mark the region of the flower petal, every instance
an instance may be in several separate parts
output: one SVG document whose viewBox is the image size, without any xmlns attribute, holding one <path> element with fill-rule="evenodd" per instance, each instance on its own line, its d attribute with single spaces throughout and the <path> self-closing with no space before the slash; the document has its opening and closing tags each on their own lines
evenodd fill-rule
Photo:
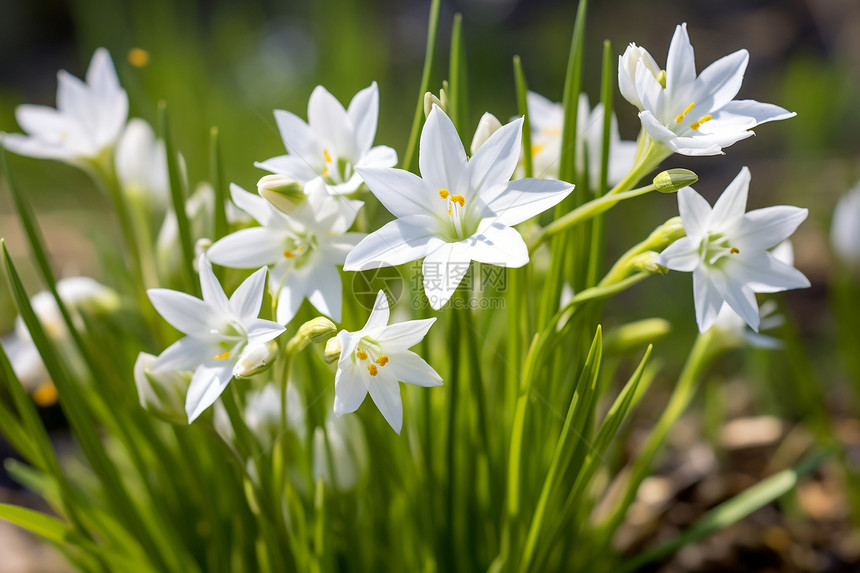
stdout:
<svg viewBox="0 0 860 573">
<path fill-rule="evenodd" d="M 367 394 L 367 389 L 361 377 L 362 374 L 358 371 L 352 360 L 347 358 L 341 361 L 338 366 L 335 376 L 335 387 L 334 412 L 339 416 L 348 413 L 354 412 L 363 402 Z"/>
<path fill-rule="evenodd" d="M 323 264 L 314 269 L 311 283 L 311 290 L 307 297 L 310 303 L 321 313 L 330 317 L 335 322 L 341 322 L 342 304 L 342 285 L 340 275 L 336 267 L 332 265 Z"/>
<path fill-rule="evenodd" d="M 716 232 L 725 231 L 734 227 L 743 219 L 745 214 L 750 180 L 751 176 L 748 168 L 744 166 L 736 177 L 727 187 L 718 199 L 712 210 L 710 232 Z"/>
<path fill-rule="evenodd" d="M 697 323 L 700 332 L 705 332 L 713 325 L 719 315 L 720 309 L 723 303 L 723 298 L 713 281 L 708 270 L 703 266 L 699 266 L 693 272 L 694 299 Z"/>
<path fill-rule="evenodd" d="M 509 181 L 515 170 L 521 153 L 521 137 L 524 118 L 518 118 L 495 131 L 480 147 L 468 163 L 467 171 L 469 178 L 469 192 L 480 194 L 483 189 L 488 189 L 496 185 L 504 184 Z"/>
<path fill-rule="evenodd" d="M 347 109 L 347 113 L 354 127 L 357 152 L 360 156 L 371 148 L 376 134 L 379 106 L 379 96 L 377 83 L 375 81 L 368 87 L 358 92 L 352 99 Z"/>
<path fill-rule="evenodd" d="M 483 220 L 475 234 L 468 238 L 464 239 L 460 242 L 468 252 L 471 259 L 482 263 L 504 267 L 515 268 L 521 267 L 529 262 L 528 248 L 519 232 L 515 229 L 489 218 Z"/>
<path fill-rule="evenodd" d="M 303 161 L 317 173 L 321 172 L 324 166 L 323 146 L 319 139 L 310 126 L 293 113 L 283 110 L 275 110 L 274 114 L 282 140 L 288 152 Z"/>
<path fill-rule="evenodd" d="M 213 271 L 212 266 L 205 253 L 201 253 L 198 259 L 198 266 L 201 285 L 201 290 L 204 302 L 211 307 L 217 309 L 226 314 L 230 314 L 231 310 L 225 293 Z"/>
<path fill-rule="evenodd" d="M 679 190 L 677 194 L 679 210 L 683 226 L 688 237 L 696 243 L 709 229 L 708 226 L 711 220 L 712 209 L 707 201 L 690 187 L 686 187 Z"/>
<path fill-rule="evenodd" d="M 211 363 L 199 366 L 193 374 L 186 398 L 186 412 L 190 424 L 218 399 L 232 378 L 232 363 L 224 360 L 225 364 Z"/>
<path fill-rule="evenodd" d="M 743 49 L 726 56 L 709 65 L 696 79 L 693 94 L 690 99 L 696 103 L 698 109 L 705 110 L 709 113 L 719 109 L 732 100 L 737 94 L 741 87 L 745 70 L 748 64 L 749 56 L 748 51 Z"/>
<path fill-rule="evenodd" d="M 390 316 L 389 302 L 387 296 L 384 291 L 380 290 L 377 295 L 370 315 L 365 325 L 362 329 L 362 332 L 384 327 L 388 324 Z"/>
<path fill-rule="evenodd" d="M 230 187 L 231 197 L 234 203 L 243 211 L 250 215 L 259 223 L 264 226 L 269 224 L 273 217 L 273 213 L 269 204 L 264 198 L 255 193 L 251 193 L 234 183 L 230 183 Z"/>
<path fill-rule="evenodd" d="M 208 325 L 213 313 L 213 309 L 203 301 L 188 294 L 168 289 L 158 288 L 147 290 L 147 294 L 154 307 L 165 320 L 178 330 L 188 335 L 197 336 L 209 331 Z"/>
<path fill-rule="evenodd" d="M 273 264 L 284 257 L 283 253 L 288 234 L 281 232 L 274 232 L 270 229 L 265 227 L 254 227 L 247 229 L 242 229 L 224 237 L 211 246 L 206 252 L 207 256 L 216 264 L 231 268 L 255 268 L 265 265 Z"/>
<path fill-rule="evenodd" d="M 399 382 L 383 368 L 378 375 L 367 384 L 367 388 L 374 402 L 386 420 L 398 435 L 401 431 L 403 414 Z"/>
<path fill-rule="evenodd" d="M 791 206 L 773 206 L 751 211 L 744 215 L 734 237 L 737 249 L 752 249 L 757 251 L 771 248 L 789 237 L 807 217 L 808 209 Z"/>
<path fill-rule="evenodd" d="M 427 205 L 434 199 L 438 199 L 436 192 L 423 180 L 415 174 L 401 169 L 365 167 L 358 166 L 356 170 L 368 186 L 373 194 L 377 197 L 386 209 L 398 218 L 419 214 L 431 214 L 434 212 Z"/>
<path fill-rule="evenodd" d="M 255 167 L 269 171 L 273 173 L 287 175 L 293 178 L 300 183 L 306 183 L 319 176 L 318 170 L 321 164 L 316 166 L 310 164 L 302 157 L 297 154 L 295 155 L 286 155 L 278 156 L 259 162 L 254 163 Z"/>
<path fill-rule="evenodd" d="M 322 86 L 317 86 L 313 91 L 310 97 L 308 107 L 308 123 L 311 129 L 324 140 L 325 144 L 334 147 L 327 150 L 331 157 L 335 155 L 348 159 L 352 162 L 356 161 L 357 152 L 353 130 L 353 123 L 346 111 L 338 100 Z"/>
<path fill-rule="evenodd" d="M 687 32 L 686 22 L 677 26 L 669 47 L 666 68 L 666 90 L 674 95 L 685 87 L 692 84 L 696 78 L 694 51 Z"/>
<path fill-rule="evenodd" d="M 175 342 L 161 353 L 152 367 L 152 372 L 159 372 L 183 370 L 193 370 L 202 363 L 211 361 L 220 352 L 220 348 L 214 344 L 191 336 L 186 336 Z"/>
<path fill-rule="evenodd" d="M 718 281 L 716 285 L 725 301 L 753 330 L 757 332 L 760 321 L 759 310 L 754 293 L 750 287 L 742 281 L 737 280 L 733 273 L 726 273 L 722 284 Z"/>
<path fill-rule="evenodd" d="M 255 318 L 244 324 L 247 331 L 247 337 L 249 345 L 265 342 L 276 338 L 285 331 L 285 327 L 278 323 L 263 319 Z"/>
<path fill-rule="evenodd" d="M 231 311 L 239 320 L 243 324 L 247 324 L 258 317 L 262 304 L 266 284 L 267 268 L 263 267 L 256 271 L 244 281 L 234 292 L 230 298 L 229 303 L 229 307 Z"/>
<path fill-rule="evenodd" d="M 460 243 L 444 243 L 425 257 L 422 268 L 423 282 L 425 293 L 432 308 L 438 310 L 448 302 L 456 288 L 459 284 L 470 266 L 471 260 L 465 246 Z"/>
<path fill-rule="evenodd" d="M 430 328 L 436 321 L 435 317 L 427 319 L 414 320 L 393 324 L 386 327 L 388 316 L 383 324 L 376 323 L 375 326 L 384 326 L 374 338 L 385 348 L 401 349 L 405 350 L 419 343 L 426 335 Z M 367 325 L 364 330 L 370 330 L 370 320 Z"/>
<path fill-rule="evenodd" d="M 428 363 L 415 353 L 410 351 L 405 351 L 390 355 L 390 361 L 385 367 L 391 368 L 396 379 L 402 382 L 427 387 L 439 386 L 443 384 L 442 378 Z"/>
<path fill-rule="evenodd" d="M 481 197 L 495 217 L 496 222 L 509 226 L 516 225 L 549 209 L 563 200 L 575 188 L 572 184 L 561 181 L 529 178 L 512 181 L 504 186 L 498 186 L 490 192 L 486 192 Z"/>
<path fill-rule="evenodd" d="M 431 250 L 436 248 L 443 243 L 432 228 L 433 220 L 426 216 L 422 217 L 406 217 L 389 222 L 380 229 L 364 238 L 347 256 L 344 265 L 345 271 L 355 271 L 373 269 L 388 266 L 394 266 L 422 258 Z"/>
<path fill-rule="evenodd" d="M 806 288 L 810 286 L 810 282 L 799 270 L 779 260 L 772 253 L 764 252 L 751 257 L 733 256 L 725 264 L 724 268 L 725 272 L 736 280 L 748 286 L 752 292 L 769 293 L 799 288 Z"/>
<path fill-rule="evenodd" d="M 419 165 L 421 176 L 434 191 L 444 188 L 453 194 L 459 192 L 461 186 L 466 186 L 467 162 L 465 150 L 453 124 L 450 119 L 439 107 L 434 105 L 423 128 L 420 140 L 419 157 Z"/>
<path fill-rule="evenodd" d="M 698 252 L 698 242 L 693 241 L 688 237 L 684 237 L 677 240 L 662 251 L 659 256 L 655 259 L 655 263 L 676 271 L 689 272 L 693 271 L 701 262 L 701 258 Z"/>
</svg>

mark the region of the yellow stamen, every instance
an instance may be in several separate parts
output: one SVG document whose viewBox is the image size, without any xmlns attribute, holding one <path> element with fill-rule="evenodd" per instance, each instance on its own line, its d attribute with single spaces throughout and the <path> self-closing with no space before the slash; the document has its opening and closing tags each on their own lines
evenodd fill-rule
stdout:
<svg viewBox="0 0 860 573">
<path fill-rule="evenodd" d="M 366 360 L 368 356 L 366 352 L 362 349 L 358 349 L 356 352 L 356 356 L 361 360 Z"/>
<path fill-rule="evenodd" d="M 701 124 L 706 122 L 712 119 L 712 115 L 708 114 L 699 119 L 698 122 L 699 123 Z"/>
<path fill-rule="evenodd" d="M 215 360 L 219 360 L 229 358 L 232 352 L 228 351 L 214 357 Z"/>
<path fill-rule="evenodd" d="M 380 366 L 385 366 L 389 361 L 389 357 L 386 355 L 382 355 L 377 358 L 376 363 Z"/>
<path fill-rule="evenodd" d="M 446 199 L 449 195 L 448 189 L 442 188 L 440 189 L 439 190 L 439 195 L 442 199 Z"/>
<path fill-rule="evenodd" d="M 462 195 L 457 194 L 451 196 L 450 199 L 452 202 L 457 203 L 462 207 L 464 206 L 465 200 L 464 196 Z"/>
<path fill-rule="evenodd" d="M 323 152 L 324 158 L 326 162 L 330 162 L 333 160 L 332 159 L 327 149 L 324 149 Z"/>
<path fill-rule="evenodd" d="M 58 393 L 56 387 L 51 381 L 48 381 L 43 383 L 33 392 L 32 397 L 37 406 L 42 407 L 50 406 L 56 403 L 58 399 Z"/>
<path fill-rule="evenodd" d="M 705 115 L 696 122 L 692 123 L 690 126 L 691 129 L 696 130 L 700 127 L 702 123 L 709 121 L 712 117 L 711 115 Z"/>
<path fill-rule="evenodd" d="M 288 250 L 287 250 L 282 254 L 287 258 L 294 258 L 295 256 L 296 255 L 292 252 Z"/>
<path fill-rule="evenodd" d="M 688 106 L 683 112 L 676 117 L 676 122 L 679 123 L 683 122 L 684 119 L 687 114 L 692 110 L 696 103 L 692 103 L 688 105 Z"/>
<path fill-rule="evenodd" d="M 451 216 L 452 216 L 452 206 L 449 202 L 448 209 L 448 215 Z"/>
<path fill-rule="evenodd" d="M 691 129 L 696 130 L 700 127 L 700 123 L 699 122 L 695 122 L 690 125 L 690 127 Z"/>
<path fill-rule="evenodd" d="M 328 167 L 327 167 L 324 169 L 323 176 L 325 178 L 329 177 L 330 171 Z"/>
<path fill-rule="evenodd" d="M 734 247 L 730 249 L 730 254 L 739 254 L 740 250 Z"/>
<path fill-rule="evenodd" d="M 140 48 L 135 47 L 130 49 L 127 55 L 127 58 L 130 64 L 135 67 L 140 68 L 147 66 L 150 60 L 150 56 L 148 52 Z"/>
<path fill-rule="evenodd" d="M 376 365 L 374 364 L 369 364 L 368 366 L 368 370 L 371 376 L 376 376 L 378 373 L 378 369 Z"/>
</svg>

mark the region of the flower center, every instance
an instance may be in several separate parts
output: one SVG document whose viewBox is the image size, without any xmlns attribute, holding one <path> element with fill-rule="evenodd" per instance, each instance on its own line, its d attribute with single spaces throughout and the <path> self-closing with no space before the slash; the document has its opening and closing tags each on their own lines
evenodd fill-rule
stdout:
<svg viewBox="0 0 860 573">
<path fill-rule="evenodd" d="M 324 168 L 322 175 L 323 179 L 330 184 L 337 184 L 345 182 L 353 175 L 353 166 L 349 161 L 341 157 L 333 157 L 327 148 L 323 150 Z"/>
<path fill-rule="evenodd" d="M 692 110 L 696 106 L 695 102 L 691 102 L 683 112 L 676 116 L 675 120 L 676 124 L 681 124 L 685 121 L 686 117 Z M 699 129 L 701 125 L 708 121 L 712 120 L 712 115 L 706 114 L 690 124 L 689 128 L 695 131 Z"/>
<path fill-rule="evenodd" d="M 741 253 L 737 247 L 731 246 L 729 240 L 721 233 L 712 233 L 703 239 L 699 247 L 699 255 L 706 264 L 714 265 L 721 259 L 727 255 L 735 255 Z"/>
<path fill-rule="evenodd" d="M 363 339 L 359 344 L 355 351 L 355 357 L 361 362 L 368 361 L 367 368 L 370 376 L 374 377 L 378 375 L 379 369 L 387 365 L 390 360 L 388 356 L 378 352 L 379 348 L 374 344 L 366 343 Z"/>
<path fill-rule="evenodd" d="M 465 214 L 465 196 L 458 194 L 452 194 L 445 188 L 441 188 L 438 192 L 440 198 L 446 201 L 447 207 L 447 213 L 450 221 L 453 226 L 454 235 L 459 238 L 464 238 L 463 227 L 464 227 L 463 218 Z"/>
</svg>

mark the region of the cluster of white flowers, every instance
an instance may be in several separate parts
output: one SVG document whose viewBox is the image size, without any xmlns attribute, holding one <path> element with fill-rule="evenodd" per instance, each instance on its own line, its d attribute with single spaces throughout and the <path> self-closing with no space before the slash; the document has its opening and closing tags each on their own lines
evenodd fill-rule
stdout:
<svg viewBox="0 0 860 573">
<path fill-rule="evenodd" d="M 395 167 L 398 154 L 388 146 L 373 146 L 379 112 L 379 93 L 375 82 L 354 96 L 347 108 L 320 85 L 310 95 L 307 123 L 287 110 L 274 113 L 287 154 L 254 164 L 271 173 L 260 180 L 257 195 L 232 185 L 232 202 L 255 222 L 201 248 L 198 263 L 202 300 L 176 290 L 150 288 L 149 300 L 166 321 L 186 335 L 157 356 L 143 355 L 138 368 L 142 404 L 155 400 L 150 384 L 161 375 L 186 388 L 185 412 L 190 423 L 214 403 L 232 379 L 262 372 L 280 352 L 276 341 L 307 299 L 316 310 L 339 323 L 342 313 L 342 272 L 394 266 L 423 258 L 425 292 L 432 308 L 438 310 L 450 300 L 472 262 L 519 268 L 529 262 L 529 249 L 515 226 L 559 204 L 575 186 L 557 179 L 563 127 L 563 107 L 535 93 L 528 94 L 535 179 L 520 178 L 523 118 L 504 124 L 485 113 L 473 138 L 469 156 L 441 101 L 431 97 L 419 145 L 419 175 Z M 618 183 L 637 166 L 674 154 L 713 155 L 751 134 L 755 125 L 794 116 L 782 108 L 749 100 L 735 101 L 749 57 L 744 49 L 719 60 L 697 75 L 685 24 L 676 28 L 664 71 L 644 48 L 631 44 L 619 60 L 619 85 L 622 95 L 638 108 L 643 130 L 639 143 L 621 140 L 614 115 L 609 122 L 609 183 Z M 783 206 L 745 212 L 750 174 L 745 167 L 713 207 L 689 187 L 678 192 L 679 209 L 686 236 L 665 249 L 655 262 L 671 269 L 693 272 L 696 319 L 702 332 L 713 326 L 726 305 L 755 330 L 761 324 L 755 294 L 808 286 L 805 276 L 769 251 L 789 236 L 806 217 L 806 209 Z M 94 56 L 85 83 L 61 71 L 56 110 L 37 106 L 20 106 L 17 119 L 28 135 L 6 135 L 3 145 L 23 155 L 54 158 L 80 165 L 102 164 L 109 157 L 126 193 L 147 191 L 163 207 L 169 189 L 164 148 L 144 121 L 127 121 L 128 102 L 107 52 L 101 48 Z M 414 320 L 389 325 L 389 301 L 381 291 L 365 326 L 360 331 L 337 333 L 334 412 L 339 415 L 357 410 L 368 393 L 392 428 L 399 433 L 403 418 L 399 382 L 430 386 L 443 384 L 438 372 L 410 349 L 423 339 L 436 319 Z M 591 107 L 584 93 L 579 100 L 580 133 L 576 165 L 593 189 L 598 183 L 605 110 Z M 365 203 L 353 197 L 367 189 L 396 219 L 367 234 L 351 231 Z M 228 299 L 212 270 L 210 261 L 227 268 L 256 269 Z M 266 290 L 272 295 L 274 321 L 259 317 Z M 178 379 L 169 373 L 194 372 Z M 201 229 L 194 238 L 211 236 Z"/>
</svg>

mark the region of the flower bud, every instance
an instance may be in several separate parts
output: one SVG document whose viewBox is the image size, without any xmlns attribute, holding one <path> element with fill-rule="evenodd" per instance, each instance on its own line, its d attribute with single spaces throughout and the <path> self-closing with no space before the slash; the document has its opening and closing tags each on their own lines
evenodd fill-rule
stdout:
<svg viewBox="0 0 860 573">
<path fill-rule="evenodd" d="M 661 318 L 650 318 L 626 324 L 610 330 L 604 338 L 604 350 L 620 354 L 653 342 L 667 335 L 671 330 L 671 323 Z"/>
<path fill-rule="evenodd" d="M 445 112 L 447 113 L 448 98 L 444 88 L 440 90 L 440 96 L 436 97 L 432 92 L 426 92 L 424 98 L 424 107 L 425 117 L 429 116 L 430 113 L 434 104 L 441 108 Z"/>
<path fill-rule="evenodd" d="M 484 142 L 496 131 L 502 127 L 501 123 L 494 115 L 487 112 L 481 117 L 470 146 L 470 151 L 473 156 Z"/>
<path fill-rule="evenodd" d="M 157 358 L 153 355 L 140 352 L 134 366 L 133 374 L 139 397 L 140 405 L 147 411 L 166 421 L 176 424 L 187 424 L 187 415 L 185 409 L 185 398 L 191 379 L 191 372 L 181 371 L 151 372 Z"/>
<path fill-rule="evenodd" d="M 238 360 L 233 369 L 232 374 L 237 378 L 248 378 L 263 372 L 269 368 L 276 358 L 278 353 L 278 345 L 273 339 L 264 343 L 252 344 L 247 346 L 242 352 Z"/>
<path fill-rule="evenodd" d="M 336 337 L 331 337 L 326 343 L 324 358 L 326 362 L 330 364 L 335 362 L 339 360 L 341 352 L 341 348 L 340 343 Z"/>
<path fill-rule="evenodd" d="M 632 258 L 630 262 L 631 267 L 637 271 L 642 272 L 648 272 L 654 274 L 666 274 L 667 270 L 666 267 L 659 265 L 654 262 L 659 253 L 652 251 L 646 251 Z"/>
<path fill-rule="evenodd" d="M 336 333 L 337 329 L 335 325 L 328 318 L 322 317 L 318 317 L 303 324 L 299 329 L 295 336 L 287 343 L 286 350 L 287 354 L 294 354 L 301 351 L 311 343 L 321 343 L 327 340 Z"/>
<path fill-rule="evenodd" d="M 639 65 L 644 66 L 665 89 L 665 74 L 647 50 L 631 43 L 619 59 L 618 77 L 619 81 L 619 89 L 623 97 L 640 110 L 644 109 L 636 87 L 636 72 Z"/>
<path fill-rule="evenodd" d="M 675 241 L 685 236 L 686 234 L 680 217 L 676 216 L 669 219 L 653 231 L 647 240 L 648 248 L 655 250 L 661 250 Z"/>
<path fill-rule="evenodd" d="M 302 184 L 290 176 L 278 174 L 265 175 L 260 179 L 257 185 L 259 194 L 280 210 L 286 213 L 291 213 L 307 199 Z"/>
<path fill-rule="evenodd" d="M 698 176 L 691 170 L 677 168 L 664 171 L 660 173 L 653 179 L 653 183 L 657 190 L 662 193 L 674 193 L 685 187 L 692 185 L 698 181 Z"/>
</svg>

